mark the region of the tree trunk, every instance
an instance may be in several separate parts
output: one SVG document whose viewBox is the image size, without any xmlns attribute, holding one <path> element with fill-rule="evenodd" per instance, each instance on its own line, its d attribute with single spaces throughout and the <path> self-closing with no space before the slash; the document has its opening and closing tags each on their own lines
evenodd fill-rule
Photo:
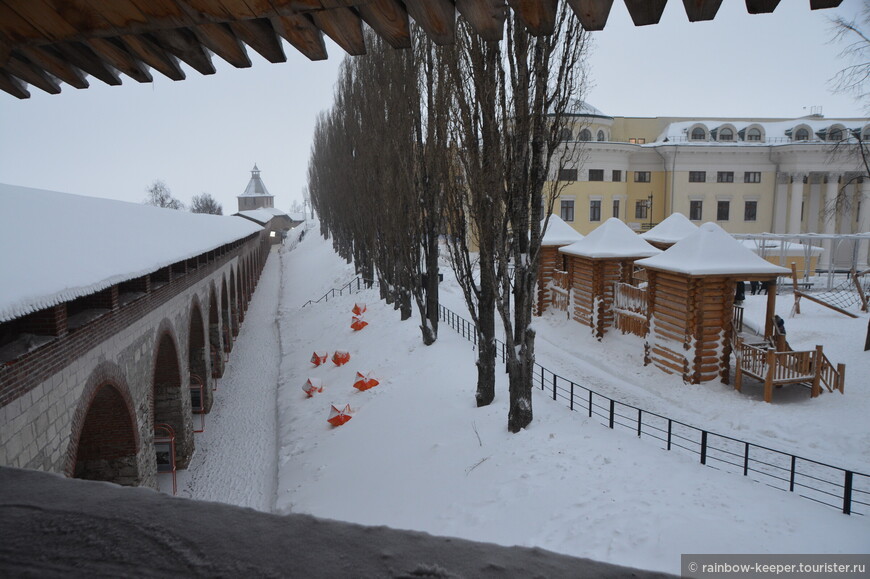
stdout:
<svg viewBox="0 0 870 579">
<path fill-rule="evenodd" d="M 495 394 L 495 376 L 497 349 L 495 337 L 495 322 L 494 291 L 481 291 L 478 314 L 477 335 L 478 359 L 476 363 L 478 371 L 478 377 L 476 395 L 476 402 L 478 407 L 486 406 L 493 402 Z"/>
</svg>

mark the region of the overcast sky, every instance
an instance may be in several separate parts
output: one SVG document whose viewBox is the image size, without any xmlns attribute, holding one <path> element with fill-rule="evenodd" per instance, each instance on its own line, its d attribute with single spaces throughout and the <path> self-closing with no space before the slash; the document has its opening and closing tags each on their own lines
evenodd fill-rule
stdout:
<svg viewBox="0 0 870 579">
<path fill-rule="evenodd" d="M 333 87 L 343 52 L 328 41 L 330 60 L 311 63 L 286 44 L 287 63 L 270 64 L 249 48 L 253 67 L 237 70 L 215 56 L 216 75 L 204 76 L 186 67 L 188 79 L 176 83 L 154 71 L 155 83 L 140 84 L 124 76 L 121 87 L 110 87 L 91 77 L 91 88 L 81 91 L 64 84 L 61 95 L 50 95 L 30 86 L 32 97 L 23 101 L 0 92 L 0 182 L 140 202 L 153 180 L 163 180 L 175 196 L 188 204 L 193 195 L 208 191 L 223 205 L 225 214 L 237 211 L 236 196 L 243 192 L 255 161 L 277 207 L 288 211 L 293 200 L 302 200 L 311 135 L 317 113 L 330 107 Z M 832 94 L 829 79 L 848 64 L 839 54 L 843 45 L 833 44 L 829 19 L 837 14 L 855 18 L 865 0 L 844 0 L 839 9 L 810 11 L 809 0 L 783 0 L 772 15 L 748 15 L 741 0 L 725 0 L 714 22 L 689 23 L 680 0 L 670 0 L 659 25 L 635 28 L 622 1 L 615 1 L 605 31 L 593 33 L 595 47 L 589 58 L 592 87 L 585 96 L 592 105 L 613 116 L 706 116 L 799 117 L 810 113 L 811 107 L 821 107 L 825 117 L 859 117 L 867 114 L 851 96 Z"/>
</svg>

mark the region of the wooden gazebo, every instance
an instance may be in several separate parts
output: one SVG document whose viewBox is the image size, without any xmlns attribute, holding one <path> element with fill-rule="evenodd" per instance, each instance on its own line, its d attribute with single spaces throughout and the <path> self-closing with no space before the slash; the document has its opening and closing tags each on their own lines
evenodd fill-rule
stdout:
<svg viewBox="0 0 870 579">
<path fill-rule="evenodd" d="M 666 372 L 680 374 L 685 382 L 695 384 L 710 381 L 718 377 L 725 383 L 729 382 L 730 358 L 732 350 L 734 303 L 737 282 L 758 281 L 769 286 L 764 336 L 767 340 L 772 334 L 776 293 L 775 289 L 776 277 L 790 273 L 788 269 L 771 264 L 755 254 L 714 223 L 704 223 L 697 232 L 678 242 L 665 252 L 636 262 L 647 270 L 648 282 L 647 290 L 649 329 L 645 346 L 645 364 L 652 363 Z"/>
<path fill-rule="evenodd" d="M 613 326 L 614 314 L 612 309 L 615 283 L 632 283 L 635 260 L 656 255 L 661 251 L 647 243 L 617 218 L 610 218 L 583 239 L 558 250 L 569 258 L 570 284 L 573 297 L 573 308 L 572 317 L 577 321 L 592 328 L 594 337 L 601 339 L 607 328 Z"/>
<path fill-rule="evenodd" d="M 554 304 L 554 293 L 563 294 L 567 297 L 568 286 L 567 288 L 568 275 L 563 262 L 563 258 L 558 249 L 581 240 L 585 237 L 554 213 L 550 217 L 543 235 L 540 252 L 540 263 L 538 275 L 538 290 L 536 304 L 536 314 L 540 315 Z"/>
<path fill-rule="evenodd" d="M 692 234 L 698 230 L 698 226 L 693 223 L 681 213 L 673 213 L 657 225 L 639 236 L 652 245 L 662 250 L 666 250 L 679 241 Z"/>
</svg>

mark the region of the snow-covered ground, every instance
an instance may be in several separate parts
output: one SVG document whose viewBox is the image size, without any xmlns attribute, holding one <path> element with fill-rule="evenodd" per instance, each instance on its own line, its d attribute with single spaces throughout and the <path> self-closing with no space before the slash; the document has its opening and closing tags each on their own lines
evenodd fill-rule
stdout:
<svg viewBox="0 0 870 579">
<path fill-rule="evenodd" d="M 534 423 L 517 435 L 507 433 L 507 377 L 499 373 L 496 401 L 487 408 L 475 408 L 475 353 L 470 343 L 444 325 L 434 346 L 422 346 L 417 318 L 405 322 L 371 290 L 300 307 L 353 278 L 353 267 L 336 256 L 330 245 L 312 228 L 295 249 L 272 252 L 233 353 L 218 399 L 204 434 L 197 435 L 197 454 L 189 472 L 180 476 L 180 494 L 270 510 L 267 491 L 275 485 L 274 513 L 300 513 L 370 525 L 381 525 L 509 545 L 535 546 L 561 553 L 637 567 L 678 573 L 681 553 L 870 553 L 870 518 L 845 514 L 738 476 L 699 466 L 696 458 L 666 452 L 628 432 L 611 431 L 539 393 L 535 395 Z M 831 361 L 847 363 L 846 395 L 827 393 L 813 401 L 803 388 L 776 390 L 773 404 L 764 404 L 758 386 L 746 386 L 742 394 L 718 382 L 693 387 L 642 364 L 642 341 L 612 333 L 597 343 L 584 328 L 553 313 L 536 320 L 538 361 L 548 368 L 601 393 L 709 430 L 867 473 L 869 392 L 862 331 L 867 329 L 866 313 L 850 327 L 847 318 L 814 310 L 804 301 L 801 317 L 787 318 L 792 302 L 780 300 L 793 348 L 824 338 L 818 332 L 831 325 L 822 342 Z M 309 362 L 314 351 L 349 351 L 350 364 L 315 367 Z M 461 313 L 462 295 L 446 270 L 441 302 Z M 352 420 L 337 429 L 326 423 L 331 405 L 352 407 Z M 354 303 L 366 302 L 368 327 L 357 333 L 350 329 Z M 371 373 L 381 384 L 362 393 L 352 387 L 356 372 Z M 309 377 L 322 379 L 325 390 L 308 399 L 301 388 Z M 266 409 L 274 400 L 277 381 L 277 434 Z M 747 318 L 762 307 L 754 296 L 747 296 Z M 277 438 L 277 460 L 270 454 Z"/>
</svg>

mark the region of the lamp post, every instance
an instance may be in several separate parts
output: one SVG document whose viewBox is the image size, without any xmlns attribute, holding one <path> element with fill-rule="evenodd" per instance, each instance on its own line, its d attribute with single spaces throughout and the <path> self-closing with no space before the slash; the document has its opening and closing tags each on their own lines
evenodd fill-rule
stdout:
<svg viewBox="0 0 870 579">
<path fill-rule="evenodd" d="M 653 217 L 652 213 L 653 203 L 653 195 L 654 194 L 650 193 L 647 198 L 647 205 L 649 221 L 649 229 L 653 228 Z"/>
</svg>

